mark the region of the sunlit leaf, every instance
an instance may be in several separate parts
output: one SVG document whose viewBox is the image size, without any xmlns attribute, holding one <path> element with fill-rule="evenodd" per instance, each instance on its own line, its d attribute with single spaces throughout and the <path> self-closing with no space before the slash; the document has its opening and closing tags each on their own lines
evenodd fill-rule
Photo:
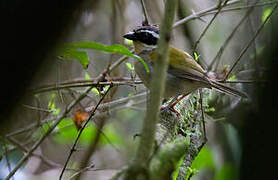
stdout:
<svg viewBox="0 0 278 180">
<path fill-rule="evenodd" d="M 196 52 L 192 53 L 194 54 L 194 60 L 197 61 L 199 60 L 200 54 L 199 56 Z"/>
<path fill-rule="evenodd" d="M 130 70 L 134 70 L 134 67 L 131 63 L 127 62 L 125 63 L 128 69 Z"/>
</svg>

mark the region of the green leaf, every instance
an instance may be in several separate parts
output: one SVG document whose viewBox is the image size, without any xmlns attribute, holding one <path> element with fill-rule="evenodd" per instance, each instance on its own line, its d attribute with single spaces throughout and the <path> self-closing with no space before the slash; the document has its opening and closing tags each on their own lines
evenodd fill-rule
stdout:
<svg viewBox="0 0 278 180">
<path fill-rule="evenodd" d="M 262 21 L 263 23 L 271 13 L 273 11 L 269 8 L 267 9 L 263 12 Z"/>
<path fill-rule="evenodd" d="M 78 135 L 79 132 L 74 125 L 73 120 L 70 118 L 64 118 L 57 126 L 59 130 L 59 134 L 55 135 L 54 138 L 55 141 L 60 143 L 62 144 L 66 144 L 71 143 L 75 140 Z M 93 124 L 88 124 L 84 130 L 83 131 L 80 137 L 80 143 L 84 145 L 89 145 L 95 137 L 97 130 Z"/>
<path fill-rule="evenodd" d="M 97 88 L 92 88 L 92 90 L 91 91 L 97 95 L 101 95 L 100 94 Z"/>
<path fill-rule="evenodd" d="M 54 135 L 54 140 L 59 143 L 64 144 L 72 143 L 77 137 L 79 132 L 76 128 L 71 118 L 65 118 L 57 125 L 59 133 Z M 110 143 L 115 143 L 119 144 L 122 143 L 122 137 L 116 132 L 114 127 L 112 126 L 107 125 L 103 130 L 103 134 L 104 133 L 106 137 L 103 137 L 103 135 L 101 135 L 100 142 L 104 145 Z M 93 124 L 89 123 L 83 131 L 80 137 L 80 143 L 84 145 L 89 145 L 94 139 L 98 131 L 97 127 Z M 108 143 L 107 139 L 108 137 L 109 141 Z"/>
<path fill-rule="evenodd" d="M 87 69 L 88 67 L 89 62 L 89 58 L 86 52 L 84 51 L 77 50 L 77 49 L 72 47 L 66 46 L 64 47 L 60 51 L 58 55 L 59 58 L 65 60 L 69 60 L 74 59 L 78 61 L 82 65 L 84 69 Z"/>
<path fill-rule="evenodd" d="M 86 72 L 84 76 L 85 80 L 90 80 L 91 79 L 90 75 Z"/>
<path fill-rule="evenodd" d="M 144 66 L 147 72 L 149 72 L 149 70 L 148 66 L 144 60 L 138 56 L 133 54 L 125 47 L 119 44 L 108 45 L 104 45 L 96 42 L 88 41 L 87 42 L 83 42 L 71 43 L 67 44 L 68 47 L 75 48 L 86 49 L 90 49 L 107 52 L 108 53 L 118 53 L 126 56 L 131 57 L 135 59 L 140 61 Z"/>
</svg>

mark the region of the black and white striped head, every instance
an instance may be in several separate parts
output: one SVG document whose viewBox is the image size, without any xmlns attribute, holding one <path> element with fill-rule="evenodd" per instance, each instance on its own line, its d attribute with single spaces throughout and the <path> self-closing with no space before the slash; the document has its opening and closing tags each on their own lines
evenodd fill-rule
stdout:
<svg viewBox="0 0 278 180">
<path fill-rule="evenodd" d="M 156 46 L 159 38 L 159 28 L 155 26 L 141 26 L 125 34 L 123 37 L 127 39 L 132 40 L 136 42 L 140 42 L 147 46 Z"/>
</svg>

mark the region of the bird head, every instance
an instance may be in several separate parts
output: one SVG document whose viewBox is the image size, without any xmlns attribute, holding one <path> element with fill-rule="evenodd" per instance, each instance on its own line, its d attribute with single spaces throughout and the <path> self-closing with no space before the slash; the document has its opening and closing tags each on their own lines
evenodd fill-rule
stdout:
<svg viewBox="0 0 278 180">
<path fill-rule="evenodd" d="M 155 26 L 140 26 L 131 31 L 130 31 L 123 36 L 125 38 L 133 41 L 135 48 L 135 52 L 138 53 L 139 53 L 144 50 L 152 50 L 156 48 L 159 37 L 159 28 Z"/>
</svg>

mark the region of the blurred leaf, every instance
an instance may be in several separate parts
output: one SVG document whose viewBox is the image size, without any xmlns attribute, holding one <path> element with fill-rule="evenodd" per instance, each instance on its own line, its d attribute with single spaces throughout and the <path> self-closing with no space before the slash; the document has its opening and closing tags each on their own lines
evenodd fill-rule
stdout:
<svg viewBox="0 0 278 180">
<path fill-rule="evenodd" d="M 206 147 L 203 147 L 201 151 L 200 151 L 198 155 L 193 162 L 191 167 L 192 169 L 194 168 L 198 170 L 200 170 L 202 168 L 207 168 L 214 169 L 215 166 L 214 163 L 213 155 L 210 149 L 205 146 Z"/>
<path fill-rule="evenodd" d="M 87 52 L 78 50 L 77 49 L 73 47 L 66 46 L 61 49 L 58 55 L 58 56 L 60 59 L 67 60 L 75 59 L 76 60 L 82 65 L 84 69 L 87 69 L 89 64 L 89 55 L 88 57 Z"/>
<path fill-rule="evenodd" d="M 217 171 L 215 176 L 215 180 L 234 180 L 238 179 L 238 174 L 237 169 L 230 164 L 227 163 L 223 165 L 219 170 L 220 171 Z"/>
<path fill-rule="evenodd" d="M 125 63 L 128 69 L 130 70 L 134 70 L 134 67 L 131 63 L 127 62 Z"/>
<path fill-rule="evenodd" d="M 267 9 L 263 12 L 262 21 L 263 23 L 271 13 L 273 11 L 269 8 Z"/>
<path fill-rule="evenodd" d="M 72 119 L 73 118 L 64 118 L 58 125 L 59 133 L 54 136 L 54 140 L 59 143 L 64 144 L 72 143 L 76 138 L 79 132 L 80 131 L 77 131 Z M 113 126 L 106 125 L 103 131 L 106 136 L 106 137 L 101 136 L 100 142 L 105 145 L 106 144 L 108 144 L 107 137 L 109 140 L 109 142 L 114 143 L 122 143 L 122 139 L 123 139 L 115 130 Z M 91 123 L 88 123 L 88 124 L 81 134 L 79 142 L 84 145 L 89 145 L 94 139 L 98 131 L 95 125 Z"/>
<path fill-rule="evenodd" d="M 92 90 L 91 91 L 96 94 L 99 95 L 100 95 L 100 94 L 97 88 L 92 88 Z"/>
<path fill-rule="evenodd" d="M 48 109 L 51 111 L 52 115 L 56 116 L 59 115 L 60 111 L 60 108 L 57 108 L 55 103 L 56 93 L 52 93 L 50 97 L 50 99 L 48 103 Z"/>
<path fill-rule="evenodd" d="M 135 55 L 132 53 L 125 47 L 119 44 L 107 45 L 107 46 L 96 42 L 90 41 L 86 41 L 88 42 L 84 42 L 70 43 L 65 46 L 72 48 L 89 49 L 90 49 L 107 52 L 108 53 L 118 53 L 126 56 L 131 57 L 140 61 L 144 66 L 147 72 L 149 72 L 149 69 L 146 63 L 143 59 L 136 55 Z"/>
<path fill-rule="evenodd" d="M 86 72 L 84 76 L 85 80 L 90 80 L 91 79 L 90 75 Z"/>
<path fill-rule="evenodd" d="M 236 79 L 236 75 L 231 76 L 229 79 L 228 77 L 228 81 L 234 81 Z"/>
<path fill-rule="evenodd" d="M 214 107 L 210 107 L 210 108 L 205 109 L 206 114 L 207 113 L 211 112 L 215 112 L 215 108 Z"/>
<path fill-rule="evenodd" d="M 54 136 L 54 140 L 62 144 L 72 143 L 76 138 L 79 132 L 80 131 L 77 131 L 75 126 L 74 125 L 72 118 L 64 118 L 58 125 L 59 132 L 58 134 Z M 84 144 L 87 145 L 91 143 L 95 136 L 97 131 L 93 124 L 88 124 L 81 134 L 79 142 L 84 145 Z"/>
<path fill-rule="evenodd" d="M 106 144 L 110 142 L 113 143 L 119 144 L 122 144 L 123 140 L 123 137 L 119 135 L 120 134 L 116 132 L 115 127 L 110 124 L 109 124 L 105 126 L 103 130 L 104 133 L 106 137 L 105 138 L 102 134 L 101 141 L 104 144 Z M 107 141 L 109 140 L 109 142 Z"/>
<path fill-rule="evenodd" d="M 257 56 L 258 56 L 262 54 L 264 50 L 264 46 L 259 46 L 257 49 L 257 50 L 256 54 L 257 52 Z M 251 59 L 254 59 L 255 58 L 255 54 L 253 53 L 249 55 L 250 60 Z"/>
</svg>

